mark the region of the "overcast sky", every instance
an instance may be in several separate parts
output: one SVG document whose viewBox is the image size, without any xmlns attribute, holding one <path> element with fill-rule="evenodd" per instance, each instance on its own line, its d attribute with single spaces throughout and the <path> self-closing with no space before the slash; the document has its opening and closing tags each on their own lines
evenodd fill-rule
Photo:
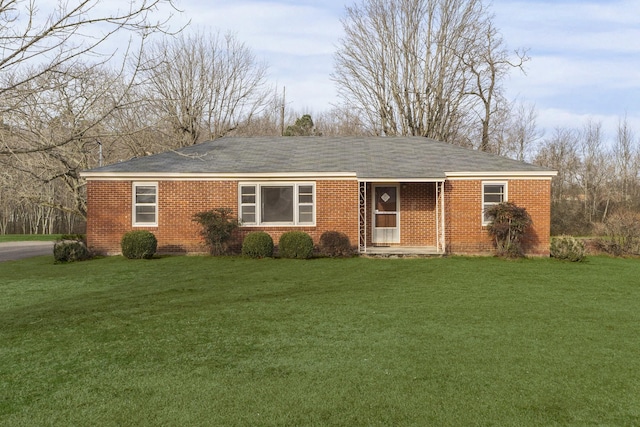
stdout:
<svg viewBox="0 0 640 427">
<path fill-rule="evenodd" d="M 548 137 L 555 127 L 582 127 L 588 118 L 602 122 L 609 138 L 613 137 L 619 119 L 626 115 L 636 134 L 640 138 L 640 0 L 493 0 L 492 8 L 496 22 L 509 48 L 528 48 L 531 60 L 526 66 L 526 75 L 516 72 L 505 82 L 508 97 L 535 104 L 538 114 L 538 123 Z M 341 19 L 346 5 L 352 5 L 355 1 L 341 0 L 177 0 L 194 27 L 232 31 L 269 65 L 269 79 L 280 87 L 286 86 L 288 105 L 295 110 L 313 113 L 325 110 L 338 101 L 330 74 L 333 70 L 333 53 L 342 33 Z"/>
</svg>

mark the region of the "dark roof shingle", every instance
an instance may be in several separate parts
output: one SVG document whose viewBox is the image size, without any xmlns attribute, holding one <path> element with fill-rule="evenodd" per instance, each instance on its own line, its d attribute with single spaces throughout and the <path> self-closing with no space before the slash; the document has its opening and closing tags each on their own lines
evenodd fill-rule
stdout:
<svg viewBox="0 0 640 427">
<path fill-rule="evenodd" d="M 225 137 L 180 149 L 118 163 L 87 171 L 84 175 L 106 174 L 147 173 L 151 175 L 171 173 L 205 174 L 316 173 L 355 173 L 359 179 L 444 179 L 447 173 L 493 173 L 500 172 L 549 174 L 550 170 L 526 163 L 491 154 L 419 137 Z"/>
</svg>

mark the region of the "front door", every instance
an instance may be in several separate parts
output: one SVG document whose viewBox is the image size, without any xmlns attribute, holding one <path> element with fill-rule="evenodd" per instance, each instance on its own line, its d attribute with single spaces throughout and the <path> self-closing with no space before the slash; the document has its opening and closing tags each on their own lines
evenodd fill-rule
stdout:
<svg viewBox="0 0 640 427">
<path fill-rule="evenodd" d="M 387 244 L 400 242 L 399 223 L 399 187 L 392 185 L 381 185 L 374 186 L 373 199 L 373 221 L 372 244 Z"/>
</svg>

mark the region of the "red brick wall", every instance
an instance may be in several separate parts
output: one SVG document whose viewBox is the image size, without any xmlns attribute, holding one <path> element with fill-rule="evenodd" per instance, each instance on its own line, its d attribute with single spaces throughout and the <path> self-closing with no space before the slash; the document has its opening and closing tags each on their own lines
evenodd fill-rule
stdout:
<svg viewBox="0 0 640 427">
<path fill-rule="evenodd" d="M 437 240 L 436 232 L 435 187 L 435 183 L 409 183 L 400 185 L 400 228 L 401 226 L 400 243 L 401 246 L 436 246 Z"/>
<path fill-rule="evenodd" d="M 132 227 L 132 181 L 108 181 L 90 180 L 87 184 L 88 209 L 87 238 L 89 246 L 98 253 L 111 254 L 120 253 L 120 240 L 123 234 L 134 229 L 148 229 L 157 236 L 160 252 L 206 252 L 199 235 L 199 225 L 192 221 L 192 214 L 219 207 L 230 207 L 237 214 L 238 194 L 238 183 L 234 181 L 158 181 L 158 198 L 159 204 L 158 227 Z M 445 183 L 446 235 L 447 252 L 472 254 L 493 253 L 493 246 L 481 219 L 482 199 L 481 180 L 454 180 Z M 267 231 L 276 243 L 283 232 L 293 229 L 308 232 L 317 244 L 323 231 L 335 230 L 345 232 L 354 246 L 359 244 L 358 225 L 358 181 L 321 181 L 316 181 L 316 227 L 241 227 L 240 235 L 259 229 Z M 436 246 L 435 183 L 407 183 L 400 185 L 401 221 L 401 246 Z M 534 222 L 525 248 L 528 254 L 549 255 L 550 207 L 550 180 L 508 180 L 508 200 L 526 208 Z M 371 201 L 367 200 L 368 245 L 371 245 Z M 367 193 L 371 196 L 371 185 Z"/>
<path fill-rule="evenodd" d="M 318 243 L 323 232 L 328 231 L 341 231 L 349 237 L 352 246 L 358 246 L 358 200 L 358 181 L 342 181 L 323 180 L 315 182 L 316 200 L 316 227 L 242 227 L 242 234 L 258 230 L 267 231 L 272 237 L 276 245 L 280 237 L 286 231 L 294 230 L 306 232 L 313 238 L 314 243 Z"/>
<path fill-rule="evenodd" d="M 452 180 L 445 183 L 446 236 L 447 252 L 461 254 L 472 254 L 493 253 L 494 247 L 485 227 L 482 226 L 482 180 Z M 524 243 L 525 252 L 530 255 L 537 255 L 548 256 L 550 239 L 550 196 L 551 180 L 517 180 L 507 180 L 507 199 L 519 206 L 526 208 L 532 219 L 533 223 L 528 233 L 528 238 Z"/>
<path fill-rule="evenodd" d="M 130 181 L 87 181 L 87 243 L 90 248 L 101 254 L 120 253 L 120 244 L 119 240 L 123 234 L 132 229 L 131 225 L 132 221 L 131 195 L 132 185 Z"/>
<path fill-rule="evenodd" d="M 550 220 L 551 180 L 514 180 L 509 182 L 508 197 L 510 201 L 521 207 L 525 207 L 532 219 L 533 224 L 526 237 L 523 243 L 525 251 L 529 254 L 534 255 L 549 256 L 550 234 Z"/>
<path fill-rule="evenodd" d="M 435 183 L 401 183 L 399 187 L 400 211 L 400 243 L 388 245 L 392 246 L 436 246 L 436 238 Z M 367 183 L 367 246 L 373 246 L 372 239 L 373 216 L 372 209 L 373 186 Z"/>
<path fill-rule="evenodd" d="M 87 233 L 88 245 L 98 253 L 107 254 L 120 253 L 120 240 L 123 234 L 134 229 L 145 229 L 153 232 L 158 240 L 159 252 L 205 252 L 207 248 L 203 245 L 199 234 L 200 226 L 191 220 L 194 213 L 221 207 L 230 207 L 237 215 L 238 203 L 238 183 L 234 181 L 158 181 L 158 227 L 132 227 L 132 181 L 104 181 L 90 180 L 87 184 L 88 210 Z M 353 245 L 358 245 L 358 183 L 354 181 L 316 181 L 316 199 L 322 202 L 316 203 L 316 227 L 241 227 L 240 236 L 256 229 L 265 230 L 272 236 L 276 245 L 281 234 L 289 230 L 298 230 L 308 232 L 317 244 L 321 234 L 328 230 L 338 230 L 347 234 Z"/>
</svg>

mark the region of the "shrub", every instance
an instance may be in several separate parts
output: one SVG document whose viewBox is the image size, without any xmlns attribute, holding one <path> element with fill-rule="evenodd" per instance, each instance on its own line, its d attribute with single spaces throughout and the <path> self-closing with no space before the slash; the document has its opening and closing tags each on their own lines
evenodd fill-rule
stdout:
<svg viewBox="0 0 640 427">
<path fill-rule="evenodd" d="M 290 258 L 307 259 L 312 257 L 314 247 L 312 238 L 307 233 L 299 231 L 290 231 L 283 233 L 279 240 L 279 255 L 284 258 Z"/>
<path fill-rule="evenodd" d="M 596 247 L 600 250 L 616 256 L 629 255 L 636 255 L 640 254 L 640 213 L 624 210 L 613 213 L 604 222 L 596 227 L 595 232 L 599 237 L 595 242 Z"/>
<path fill-rule="evenodd" d="M 583 242 L 571 236 L 556 236 L 551 239 L 550 252 L 551 256 L 558 259 L 574 262 L 579 262 L 585 259 L 585 247 Z"/>
<path fill-rule="evenodd" d="M 82 234 L 64 234 L 56 241 L 75 241 L 84 242 L 86 245 L 86 235 Z"/>
<path fill-rule="evenodd" d="M 521 208 L 510 202 L 504 202 L 492 206 L 487 210 L 487 214 L 493 218 L 488 227 L 489 234 L 493 237 L 497 251 L 497 255 L 512 258 L 516 258 L 524 256 L 521 244 L 521 241 L 527 229 L 532 223 L 531 216 L 527 213 L 525 208 Z"/>
<path fill-rule="evenodd" d="M 320 238 L 319 245 L 320 253 L 325 256 L 334 257 L 342 257 L 351 256 L 353 253 L 353 249 L 347 235 L 341 232 L 335 231 L 325 231 Z"/>
<path fill-rule="evenodd" d="M 248 233 L 242 244 L 242 254 L 254 258 L 273 257 L 274 245 L 273 240 L 268 233 L 261 231 Z"/>
<path fill-rule="evenodd" d="M 121 241 L 121 248 L 123 256 L 129 259 L 151 259 L 157 250 L 157 240 L 154 234 L 148 231 L 142 230 L 126 232 Z"/>
<path fill-rule="evenodd" d="M 202 227 L 200 234 L 209 248 L 212 255 L 219 255 L 225 253 L 227 249 L 227 243 L 231 238 L 233 233 L 239 226 L 239 221 L 232 216 L 233 211 L 229 208 L 217 208 L 212 210 L 196 213 L 193 218 L 193 221 L 198 222 Z"/>
<path fill-rule="evenodd" d="M 60 263 L 80 261 L 86 260 L 91 258 L 91 255 L 84 242 L 77 240 L 66 240 L 60 239 L 54 244 L 53 253 L 55 262 Z"/>
</svg>

